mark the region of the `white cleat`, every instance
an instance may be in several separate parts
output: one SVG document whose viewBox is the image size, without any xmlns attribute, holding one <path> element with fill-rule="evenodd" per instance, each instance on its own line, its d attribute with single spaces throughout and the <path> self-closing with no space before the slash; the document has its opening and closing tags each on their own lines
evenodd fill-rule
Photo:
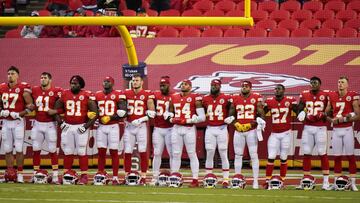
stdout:
<svg viewBox="0 0 360 203">
<path fill-rule="evenodd" d="M 157 179 L 155 179 L 153 178 L 150 183 L 149 185 L 152 186 L 157 186 Z"/>
<path fill-rule="evenodd" d="M 334 189 L 330 186 L 329 182 L 324 182 L 322 186 L 322 190 L 328 190 L 326 191 L 332 190 Z"/>
<path fill-rule="evenodd" d="M 17 173 L 17 183 L 24 183 L 24 181 L 23 174 L 19 173 L 18 175 Z"/>
<path fill-rule="evenodd" d="M 350 189 L 352 191 L 358 191 L 358 189 L 356 185 L 357 184 L 351 184 Z"/>
<path fill-rule="evenodd" d="M 253 189 L 259 189 L 259 185 L 257 180 L 254 180 L 253 183 Z"/>
</svg>

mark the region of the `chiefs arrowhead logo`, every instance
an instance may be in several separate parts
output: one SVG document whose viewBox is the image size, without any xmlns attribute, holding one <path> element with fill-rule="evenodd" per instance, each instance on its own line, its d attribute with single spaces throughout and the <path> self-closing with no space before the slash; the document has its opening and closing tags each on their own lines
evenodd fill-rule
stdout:
<svg viewBox="0 0 360 203">
<path fill-rule="evenodd" d="M 221 79 L 222 83 L 221 91 L 225 93 L 233 93 L 240 92 L 241 88 L 241 82 L 245 80 L 252 82 L 252 90 L 256 92 L 266 91 L 274 89 L 277 84 L 281 84 L 288 88 L 292 88 L 302 86 L 309 86 L 309 79 L 302 77 L 295 76 L 283 74 L 262 73 L 258 72 L 231 71 L 230 71 L 219 71 L 212 73 L 212 75 L 200 75 L 190 76 L 189 78 L 192 82 L 192 91 L 204 94 L 209 93 L 211 80 L 216 79 Z M 179 91 L 180 89 L 181 82 L 178 82 L 174 89 Z"/>
</svg>

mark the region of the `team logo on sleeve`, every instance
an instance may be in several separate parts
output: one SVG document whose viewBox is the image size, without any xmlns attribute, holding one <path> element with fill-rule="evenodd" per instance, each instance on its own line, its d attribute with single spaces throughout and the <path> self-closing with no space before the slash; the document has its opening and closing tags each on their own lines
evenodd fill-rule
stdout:
<svg viewBox="0 0 360 203">
<path fill-rule="evenodd" d="M 257 103 L 255 102 L 257 101 L 253 98 L 249 101 L 253 104 Z"/>
<path fill-rule="evenodd" d="M 224 104 L 225 100 L 224 102 L 224 99 L 220 99 L 219 102 L 220 104 Z"/>
<path fill-rule="evenodd" d="M 21 92 L 20 91 L 20 88 L 16 88 L 15 91 L 17 93 Z"/>
<path fill-rule="evenodd" d="M 325 96 L 323 95 L 322 95 L 318 98 L 322 101 L 325 100 Z"/>
<path fill-rule="evenodd" d="M 54 94 L 53 90 L 52 92 L 51 90 L 49 93 L 49 96 L 53 96 Z"/>
<path fill-rule="evenodd" d="M 186 100 L 188 101 L 186 102 L 191 102 L 192 100 L 191 96 L 190 98 L 189 96 Z"/>
<path fill-rule="evenodd" d="M 116 97 L 116 96 L 112 94 L 110 97 L 113 101 Z"/>
<path fill-rule="evenodd" d="M 351 101 L 351 96 L 347 96 L 346 99 L 346 101 Z"/>
<path fill-rule="evenodd" d="M 80 97 L 79 95 L 79 100 L 84 100 L 84 96 L 82 94 Z"/>
<path fill-rule="evenodd" d="M 144 94 L 143 96 L 142 94 L 140 97 L 140 100 L 144 100 L 145 98 Z"/>
<path fill-rule="evenodd" d="M 285 102 L 285 106 L 288 107 L 290 106 L 290 104 L 287 100 L 287 102 Z"/>
</svg>

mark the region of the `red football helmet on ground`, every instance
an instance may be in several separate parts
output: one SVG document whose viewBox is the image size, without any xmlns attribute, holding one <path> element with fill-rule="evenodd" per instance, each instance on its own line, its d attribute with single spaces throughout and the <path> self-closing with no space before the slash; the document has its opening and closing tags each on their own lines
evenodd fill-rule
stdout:
<svg viewBox="0 0 360 203">
<path fill-rule="evenodd" d="M 14 184 L 17 180 L 17 173 L 16 169 L 12 168 L 8 169 L 6 169 L 5 172 L 4 176 L 5 180 L 5 182 L 14 182 Z"/>
<path fill-rule="evenodd" d="M 235 174 L 231 180 L 231 188 L 234 189 L 245 189 L 246 185 L 246 181 L 245 177 L 241 174 Z"/>
<path fill-rule="evenodd" d="M 79 177 L 76 171 L 71 169 L 69 170 L 68 170 L 64 173 L 62 181 L 64 185 L 73 185 L 77 184 L 77 183 L 79 179 Z"/>
<path fill-rule="evenodd" d="M 203 179 L 203 184 L 204 188 L 215 188 L 218 181 L 217 177 L 216 175 L 212 173 L 209 173 L 205 175 Z"/>
<path fill-rule="evenodd" d="M 139 185 L 140 183 L 141 176 L 140 176 L 139 172 L 135 171 L 129 171 L 131 172 L 127 173 L 125 179 L 126 185 L 132 186 Z"/>
<path fill-rule="evenodd" d="M 339 190 L 340 191 L 345 190 L 349 190 L 351 186 L 351 182 L 348 176 L 342 175 L 344 176 L 337 177 L 335 180 L 334 186 L 335 190 Z"/>
<path fill-rule="evenodd" d="M 49 175 L 47 170 L 43 169 L 40 169 L 36 171 L 33 177 L 33 180 L 35 184 L 46 184 L 50 182 L 49 179 Z"/>
<path fill-rule="evenodd" d="M 183 182 L 183 177 L 181 173 L 177 172 L 173 172 L 173 174 L 172 172 L 169 178 L 169 187 L 173 187 L 177 188 L 182 186 Z"/>
<path fill-rule="evenodd" d="M 93 179 L 93 184 L 96 185 L 106 185 L 108 184 L 110 180 L 109 176 L 106 171 L 98 171 L 95 175 Z"/>
<path fill-rule="evenodd" d="M 268 190 L 277 190 L 282 189 L 284 185 L 284 181 L 283 180 L 280 176 L 276 175 L 274 176 L 272 176 L 268 182 Z"/>
</svg>

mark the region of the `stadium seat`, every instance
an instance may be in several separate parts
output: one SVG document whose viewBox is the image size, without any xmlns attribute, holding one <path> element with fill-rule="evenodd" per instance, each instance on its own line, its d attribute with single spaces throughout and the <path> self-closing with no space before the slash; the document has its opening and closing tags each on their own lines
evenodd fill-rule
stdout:
<svg viewBox="0 0 360 203">
<path fill-rule="evenodd" d="M 337 19 L 329 19 L 322 23 L 322 27 L 333 29 L 336 31 L 342 28 L 343 26 L 343 22 L 341 20 Z"/>
<path fill-rule="evenodd" d="M 200 30 L 193 27 L 188 27 L 184 29 L 180 32 L 179 37 L 200 37 L 201 35 L 201 34 Z"/>
<path fill-rule="evenodd" d="M 189 9 L 191 10 L 187 10 L 182 13 L 181 16 L 202 16 L 202 15 L 201 11 L 194 9 Z"/>
<path fill-rule="evenodd" d="M 321 10 L 319 11 L 318 11 L 313 15 L 314 19 L 317 19 L 321 21 L 322 22 L 323 22 L 329 19 L 333 19 L 335 16 L 334 12 L 331 10 Z"/>
<path fill-rule="evenodd" d="M 255 24 L 256 28 L 262 28 L 268 31 L 273 29 L 277 27 L 277 25 L 276 21 L 269 19 L 264 19 L 266 20 L 262 20 L 257 23 L 256 22 L 256 26 Z"/>
<path fill-rule="evenodd" d="M 291 37 L 312 37 L 312 31 L 310 29 L 306 28 L 299 28 L 291 32 Z"/>
<path fill-rule="evenodd" d="M 286 10 L 290 12 L 290 13 L 294 13 L 296 11 L 301 10 L 301 4 L 297 1 L 287 1 L 280 4 L 280 10 Z"/>
<path fill-rule="evenodd" d="M 168 9 L 170 10 L 161 11 L 159 16 L 180 16 L 180 11 L 179 11 L 175 9 Z"/>
<path fill-rule="evenodd" d="M 233 29 L 229 29 L 224 32 L 224 37 L 245 37 L 245 31 L 241 28 L 231 28 Z"/>
<path fill-rule="evenodd" d="M 278 3 L 277 3 L 274 1 L 265 1 L 258 4 L 258 10 L 262 10 L 268 12 L 269 14 L 273 12 L 274 11 L 279 9 L 279 7 Z"/>
<path fill-rule="evenodd" d="M 339 30 L 336 33 L 336 37 L 346 38 L 350 38 L 357 37 L 358 33 L 357 30 L 356 30 L 352 28 L 343 28 Z"/>
<path fill-rule="evenodd" d="M 265 29 L 261 28 L 255 28 L 248 30 L 246 33 L 246 37 L 266 37 L 267 35 L 267 31 Z"/>
<path fill-rule="evenodd" d="M 353 10 L 359 14 L 360 12 L 360 1 L 356 1 L 354 0 L 350 2 L 347 4 L 347 10 Z"/>
<path fill-rule="evenodd" d="M 71 0 L 67 1 L 69 2 L 69 10 L 75 11 L 79 8 L 82 7 L 83 4 L 81 0 Z"/>
<path fill-rule="evenodd" d="M 330 1 L 326 3 L 324 7 L 324 10 L 331 10 L 335 12 L 336 13 L 340 11 L 345 10 L 346 5 L 345 4 L 343 1 Z"/>
<path fill-rule="evenodd" d="M 272 12 L 269 17 L 271 19 L 276 20 L 274 21 L 279 22 L 286 19 L 290 19 L 290 12 L 285 10 L 277 10 L 273 12 Z"/>
<path fill-rule="evenodd" d="M 306 20 L 302 22 L 301 21 L 300 28 L 307 28 L 313 30 L 319 29 L 321 26 L 321 22 L 319 20 L 315 19 L 308 19 L 310 20 Z"/>
<path fill-rule="evenodd" d="M 147 10 L 150 8 L 150 3 L 148 1 L 144 0 L 142 2 L 141 8 L 142 7 Z"/>
<path fill-rule="evenodd" d="M 289 30 L 285 28 L 279 27 L 280 28 L 276 28 L 270 31 L 269 30 L 268 37 L 288 37 L 290 36 L 290 32 Z"/>
<path fill-rule="evenodd" d="M 193 8 L 198 10 L 202 12 L 203 13 L 209 10 L 212 10 L 213 8 L 213 3 L 209 0 L 203 0 L 196 2 L 193 6 Z"/>
<path fill-rule="evenodd" d="M 227 11 L 226 16 L 231 17 L 243 17 L 244 15 L 244 11 L 242 10 L 233 10 L 228 12 Z"/>
<path fill-rule="evenodd" d="M 22 31 L 19 29 L 13 29 L 8 31 L 5 33 L 5 38 L 21 38 L 20 32 Z"/>
<path fill-rule="evenodd" d="M 214 27 L 210 27 L 212 28 L 207 29 L 202 32 L 201 37 L 221 37 L 223 36 L 223 32 L 220 28 Z"/>
<path fill-rule="evenodd" d="M 312 12 L 313 13 L 314 13 L 318 11 L 323 9 L 323 3 L 319 1 L 308 1 L 303 4 L 303 8 L 304 10 L 308 10 Z"/>
<path fill-rule="evenodd" d="M 148 16 L 158 16 L 158 12 L 154 10 L 150 9 L 147 9 L 146 12 Z"/>
<path fill-rule="evenodd" d="M 279 22 L 278 27 L 281 28 L 285 28 L 291 31 L 292 31 L 298 28 L 299 26 L 299 22 L 295 20 L 289 19 L 285 19 L 287 20 L 283 20 Z"/>
<path fill-rule="evenodd" d="M 136 16 L 136 12 L 134 10 L 126 9 L 121 11 L 122 12 L 124 16 Z"/>
<path fill-rule="evenodd" d="M 157 33 L 156 37 L 178 37 L 179 33 L 178 30 L 172 27 L 167 27 L 161 30 Z"/>
<path fill-rule="evenodd" d="M 216 2 L 215 9 L 223 11 L 225 13 L 229 12 L 230 11 L 235 10 L 236 6 L 236 5 L 233 1 L 227 0 L 222 0 L 224 1 L 219 1 L 217 4 Z"/>
<path fill-rule="evenodd" d="M 332 29 L 327 28 L 323 27 L 324 28 L 321 28 L 317 30 L 314 31 L 313 36 L 316 37 L 334 37 L 335 35 L 335 31 Z"/>
<path fill-rule="evenodd" d="M 256 10 L 257 10 L 258 5 L 257 5 L 256 1 L 251 1 L 251 10 L 252 12 Z M 245 1 L 242 1 L 237 4 L 237 9 L 240 10 L 244 10 L 245 3 L 243 2 Z"/>
<path fill-rule="evenodd" d="M 336 15 L 336 18 L 343 21 L 344 22 L 345 22 L 351 19 L 356 19 L 357 15 L 357 13 L 355 11 L 351 10 L 341 10 L 343 11 L 339 11 Z"/>
<path fill-rule="evenodd" d="M 359 31 L 360 31 L 360 20 L 358 19 L 353 19 L 349 20 L 345 23 L 344 27 L 347 27 L 355 29 Z"/>
<path fill-rule="evenodd" d="M 251 16 L 253 17 L 255 23 L 261 20 L 267 19 L 268 17 L 268 13 L 265 11 L 260 10 L 256 10 L 251 12 Z"/>
<path fill-rule="evenodd" d="M 214 10 L 209 10 L 204 13 L 204 16 L 218 16 L 222 17 L 220 16 L 225 16 L 225 14 L 222 10 L 218 10 L 216 9 Z"/>
<path fill-rule="evenodd" d="M 300 23 L 305 20 L 313 18 L 312 17 L 312 12 L 308 10 L 297 10 L 299 11 L 295 11 L 292 15 L 292 19 L 299 21 L 299 23 Z"/>
</svg>

